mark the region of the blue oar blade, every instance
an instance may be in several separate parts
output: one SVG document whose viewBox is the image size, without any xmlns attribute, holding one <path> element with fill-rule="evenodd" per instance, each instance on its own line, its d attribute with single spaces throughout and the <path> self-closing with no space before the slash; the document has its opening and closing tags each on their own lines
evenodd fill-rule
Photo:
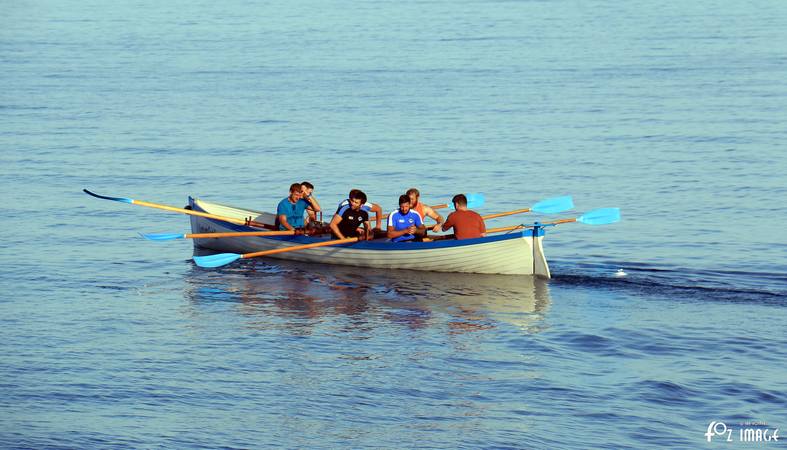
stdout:
<svg viewBox="0 0 787 450">
<path fill-rule="evenodd" d="M 194 260 L 197 265 L 201 267 L 212 268 L 219 267 L 233 262 L 241 258 L 242 255 L 233 253 L 222 253 L 218 254 L 203 256 L 194 256 Z"/>
<path fill-rule="evenodd" d="M 577 218 L 577 221 L 585 224 L 594 225 L 601 225 L 614 223 L 620 221 L 620 212 L 619 208 L 602 208 L 600 209 L 593 210 Z"/>
<path fill-rule="evenodd" d="M 484 194 L 480 193 L 468 193 L 464 194 L 467 199 L 467 208 L 471 209 L 482 207 L 485 202 L 485 198 Z M 455 209 L 454 205 L 451 201 L 450 206 L 451 209 Z"/>
<path fill-rule="evenodd" d="M 112 197 L 96 194 L 86 189 L 83 189 L 84 192 L 92 196 L 97 198 L 116 201 L 133 204 L 133 199 L 127 198 Z"/>
<path fill-rule="evenodd" d="M 483 206 L 485 202 L 485 198 L 484 194 L 480 193 L 470 193 L 466 195 L 468 202 L 468 208 L 472 209 L 477 208 Z"/>
<path fill-rule="evenodd" d="M 531 211 L 546 214 L 550 214 L 563 212 L 574 208 L 573 200 L 571 196 L 564 196 L 544 200 L 537 203 L 531 208 Z"/>
<path fill-rule="evenodd" d="M 151 240 L 159 241 L 170 240 L 185 238 L 185 234 L 180 233 L 178 234 L 174 233 L 154 234 L 144 234 L 140 233 L 140 235 L 146 239 Z"/>
</svg>

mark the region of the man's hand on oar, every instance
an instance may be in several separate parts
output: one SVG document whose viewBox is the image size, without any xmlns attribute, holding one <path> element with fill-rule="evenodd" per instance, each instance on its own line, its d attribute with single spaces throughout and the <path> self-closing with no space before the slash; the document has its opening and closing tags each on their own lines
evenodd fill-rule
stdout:
<svg viewBox="0 0 787 450">
<path fill-rule="evenodd" d="M 211 268 L 218 267 L 231 263 L 239 259 L 245 259 L 270 255 L 275 254 L 321 247 L 357 242 L 359 238 L 348 238 L 289 247 L 269 250 L 244 254 L 226 253 L 204 256 L 194 256 L 194 260 L 197 265 L 201 267 Z"/>
</svg>

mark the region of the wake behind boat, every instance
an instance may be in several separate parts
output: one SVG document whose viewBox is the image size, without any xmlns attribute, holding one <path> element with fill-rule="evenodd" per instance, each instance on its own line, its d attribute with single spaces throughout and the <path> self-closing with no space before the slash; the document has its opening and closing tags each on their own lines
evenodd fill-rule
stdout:
<svg viewBox="0 0 787 450">
<path fill-rule="evenodd" d="M 317 263 L 388 269 L 403 269 L 427 271 L 493 274 L 528 275 L 550 278 L 550 272 L 542 247 L 544 227 L 518 229 L 505 234 L 462 240 L 437 240 L 430 242 L 416 242 L 394 243 L 387 240 L 364 241 L 271 254 L 271 258 Z M 234 219 L 230 222 L 205 216 L 191 216 L 192 233 L 254 232 L 260 229 L 240 224 L 249 217 L 258 224 L 274 224 L 275 214 L 189 198 L 189 207 L 194 211 Z M 290 236 L 241 236 L 217 238 L 194 238 L 194 246 L 219 252 L 248 253 L 285 249 L 310 244 L 330 243 L 330 237 Z"/>
</svg>

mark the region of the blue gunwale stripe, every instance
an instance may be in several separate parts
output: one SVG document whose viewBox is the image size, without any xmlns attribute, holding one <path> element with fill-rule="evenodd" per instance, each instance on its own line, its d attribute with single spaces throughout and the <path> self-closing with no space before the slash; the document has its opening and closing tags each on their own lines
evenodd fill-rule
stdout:
<svg viewBox="0 0 787 450">
<path fill-rule="evenodd" d="M 394 243 L 387 240 L 369 241 L 362 241 L 355 243 L 335 245 L 341 247 L 363 250 L 375 250 L 382 251 L 403 250 L 436 249 L 455 247 L 459 247 L 496 242 L 533 236 L 533 229 L 527 228 L 520 231 L 515 231 L 510 233 L 472 239 L 460 240 L 441 240 L 429 242 L 412 242 Z M 258 239 L 274 240 L 302 244 L 307 244 L 331 240 L 329 237 L 317 238 L 306 236 L 257 236 Z M 260 231 L 255 228 L 202 217 L 201 219 L 210 221 L 236 231 Z M 194 203 L 193 198 L 189 196 L 189 205 L 196 211 L 207 212 Z M 540 227 L 537 236 L 544 236 L 544 229 Z"/>
</svg>

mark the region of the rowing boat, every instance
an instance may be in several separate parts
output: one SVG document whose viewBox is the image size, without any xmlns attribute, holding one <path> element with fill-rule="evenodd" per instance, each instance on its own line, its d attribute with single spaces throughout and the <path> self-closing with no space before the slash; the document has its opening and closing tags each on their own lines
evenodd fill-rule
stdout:
<svg viewBox="0 0 787 450">
<path fill-rule="evenodd" d="M 386 239 L 382 239 L 278 253 L 269 257 L 296 261 L 387 269 L 404 269 L 424 271 L 518 275 L 532 275 L 549 278 L 550 272 L 542 247 L 544 232 L 543 227 L 535 227 L 475 239 L 459 240 L 438 240 L 427 242 L 392 243 Z M 247 236 L 223 238 L 194 238 L 194 246 L 220 252 L 245 253 L 281 249 L 331 240 L 326 236 L 318 237 L 298 235 L 294 236 Z M 237 223 L 249 218 L 258 223 L 274 224 L 275 214 L 189 198 L 189 206 L 192 210 L 234 219 Z M 205 233 L 256 231 L 260 229 L 208 217 L 191 215 L 192 233 Z"/>
</svg>

